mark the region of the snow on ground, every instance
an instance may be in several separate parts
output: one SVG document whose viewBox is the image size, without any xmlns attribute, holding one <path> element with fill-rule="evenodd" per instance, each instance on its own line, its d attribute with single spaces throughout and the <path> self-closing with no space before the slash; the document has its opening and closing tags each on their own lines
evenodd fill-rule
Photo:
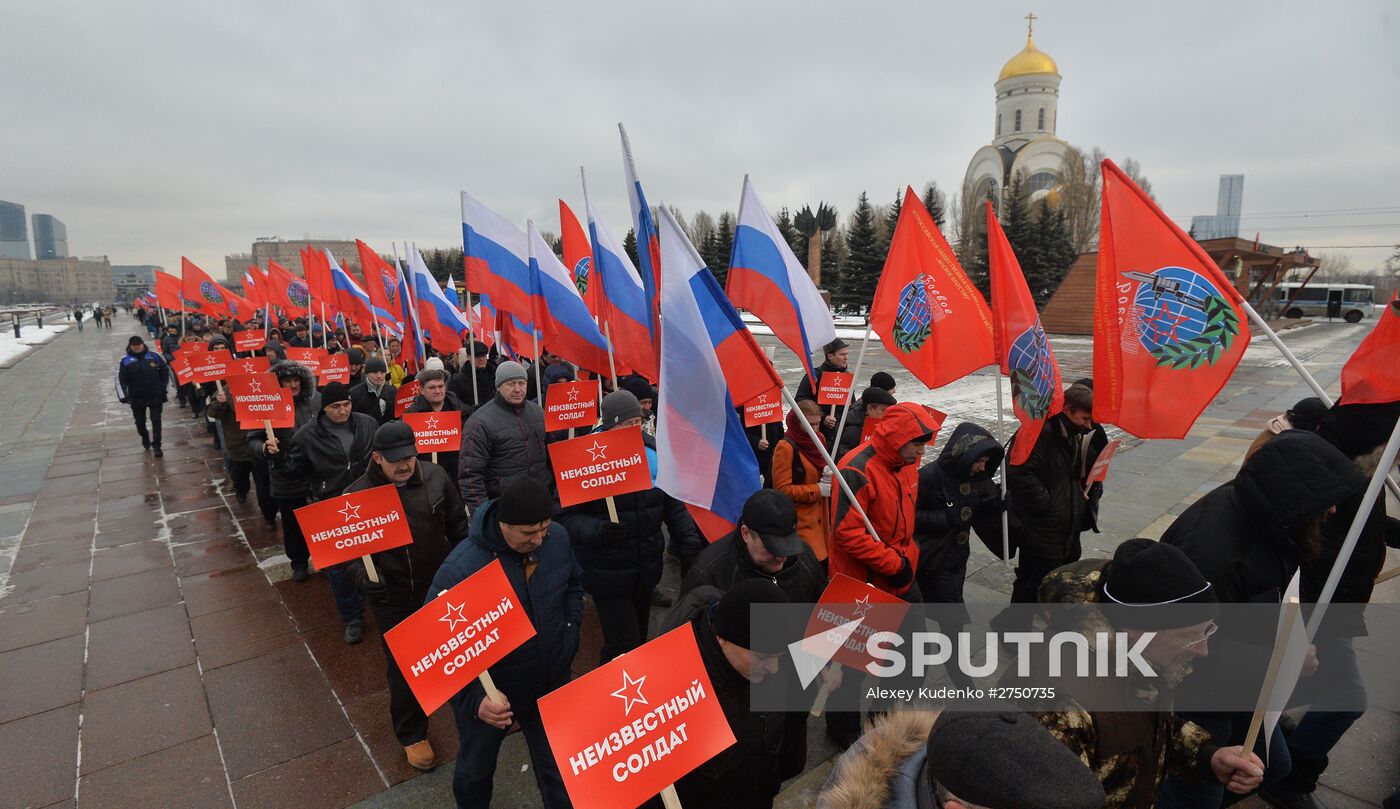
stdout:
<svg viewBox="0 0 1400 809">
<path fill-rule="evenodd" d="M 5 329 L 0 334 L 0 369 L 10 368 L 37 347 L 46 344 L 71 327 L 71 324 L 47 324 L 41 330 L 36 324 L 21 325 L 21 335 L 18 340 L 15 338 L 12 326 L 5 324 Z"/>
</svg>

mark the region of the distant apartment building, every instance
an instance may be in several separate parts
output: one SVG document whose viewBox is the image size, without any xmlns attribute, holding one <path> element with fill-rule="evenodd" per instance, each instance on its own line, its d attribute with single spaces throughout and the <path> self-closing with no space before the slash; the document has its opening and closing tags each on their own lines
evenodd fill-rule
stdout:
<svg viewBox="0 0 1400 809">
<path fill-rule="evenodd" d="M 0 200 L 0 260 L 5 258 L 27 260 L 31 258 L 28 234 L 28 224 L 24 205 Z"/>
<path fill-rule="evenodd" d="M 65 258 L 69 256 L 67 233 L 65 224 L 52 215 L 36 213 L 32 215 L 32 221 L 35 257 L 41 260 L 46 259 Z"/>
<path fill-rule="evenodd" d="M 112 279 L 115 290 L 115 299 L 120 302 L 129 302 L 142 293 L 153 288 L 156 271 L 164 271 L 160 265 L 112 265 L 111 270 Z"/>
<path fill-rule="evenodd" d="M 38 302 L 68 305 L 79 303 L 112 302 L 116 296 L 111 264 L 106 257 L 87 258 L 67 257 L 42 260 L 11 258 L 0 258 L 0 301 L 8 303 Z"/>
<path fill-rule="evenodd" d="M 330 251 L 340 265 L 355 274 L 360 274 L 360 264 L 354 240 L 333 240 L 319 239 L 285 240 L 278 238 L 266 238 L 253 241 L 250 252 L 227 255 L 225 259 L 227 283 L 232 286 L 241 286 L 243 273 L 251 263 L 266 271 L 269 261 L 274 261 L 297 276 L 305 276 L 299 252 L 308 247 Z"/>
</svg>

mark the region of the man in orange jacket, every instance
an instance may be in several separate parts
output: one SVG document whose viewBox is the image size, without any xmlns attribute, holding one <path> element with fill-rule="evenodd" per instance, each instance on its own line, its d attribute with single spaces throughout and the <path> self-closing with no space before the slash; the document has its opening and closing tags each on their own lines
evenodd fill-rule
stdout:
<svg viewBox="0 0 1400 809">
<path fill-rule="evenodd" d="M 919 550 L 914 538 L 914 505 L 918 482 L 918 462 L 942 423 L 941 416 L 919 404 L 906 402 L 890 406 L 869 441 L 856 447 L 840 464 L 839 470 L 879 537 L 873 536 L 858 512 L 840 490 L 833 491 L 834 527 L 829 559 L 830 575 L 844 574 L 916 603 L 919 599 L 912 574 L 917 567 Z"/>
</svg>

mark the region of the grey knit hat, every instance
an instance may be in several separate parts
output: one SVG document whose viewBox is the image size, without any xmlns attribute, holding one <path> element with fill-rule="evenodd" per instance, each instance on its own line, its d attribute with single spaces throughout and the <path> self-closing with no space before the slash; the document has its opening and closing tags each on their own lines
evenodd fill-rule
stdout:
<svg viewBox="0 0 1400 809">
<path fill-rule="evenodd" d="M 603 399 L 601 405 L 600 430 L 608 430 L 629 419 L 643 417 L 643 412 L 637 397 L 627 390 L 619 390 L 608 394 Z"/>
<path fill-rule="evenodd" d="M 498 387 L 509 381 L 518 380 L 524 380 L 528 379 L 525 369 L 520 363 L 512 361 L 506 361 L 499 364 L 495 373 L 495 385 Z"/>
</svg>

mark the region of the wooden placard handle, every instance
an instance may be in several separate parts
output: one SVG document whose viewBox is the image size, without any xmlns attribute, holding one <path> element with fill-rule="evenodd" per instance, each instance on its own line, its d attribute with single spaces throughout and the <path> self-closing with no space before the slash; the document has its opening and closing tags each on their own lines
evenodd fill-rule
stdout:
<svg viewBox="0 0 1400 809">
<path fill-rule="evenodd" d="M 372 582 L 379 583 L 380 581 L 376 567 L 370 555 L 366 555 L 361 557 L 365 568 L 368 579 Z"/>
<path fill-rule="evenodd" d="M 834 689 L 831 679 L 824 677 L 810 712 L 811 717 L 820 717 L 824 711 L 826 704 L 831 693 Z M 838 664 L 833 662 L 828 664 L 827 671 Z"/>
<path fill-rule="evenodd" d="M 494 683 L 488 670 L 481 673 L 478 678 L 486 692 L 487 698 L 498 704 L 502 704 L 503 700 L 503 696 Z"/>
<path fill-rule="evenodd" d="M 610 521 L 614 523 L 620 522 L 614 497 L 612 495 L 605 498 L 608 513 Z"/>
<path fill-rule="evenodd" d="M 679 797 L 673 784 L 664 788 L 660 793 L 665 809 L 683 809 Z"/>
</svg>

